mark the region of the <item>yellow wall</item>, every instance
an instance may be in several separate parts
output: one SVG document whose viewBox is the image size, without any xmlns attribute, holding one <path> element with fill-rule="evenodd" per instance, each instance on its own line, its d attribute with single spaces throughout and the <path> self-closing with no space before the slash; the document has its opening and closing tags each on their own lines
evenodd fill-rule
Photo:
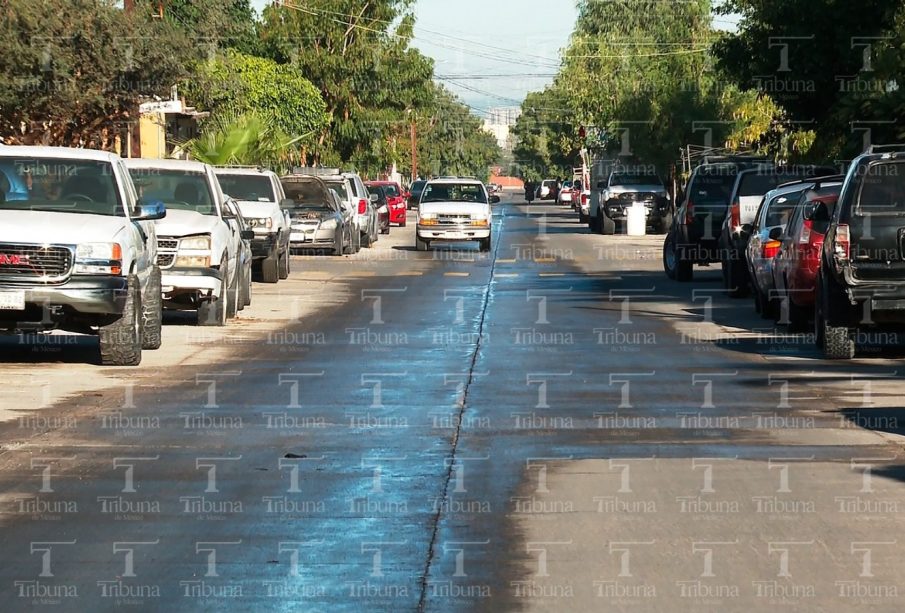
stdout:
<svg viewBox="0 0 905 613">
<path fill-rule="evenodd" d="M 141 157 L 148 159 L 160 159 L 164 158 L 166 154 L 165 139 L 165 115 L 162 113 L 147 113 L 141 115 L 139 119 L 141 151 Z"/>
</svg>

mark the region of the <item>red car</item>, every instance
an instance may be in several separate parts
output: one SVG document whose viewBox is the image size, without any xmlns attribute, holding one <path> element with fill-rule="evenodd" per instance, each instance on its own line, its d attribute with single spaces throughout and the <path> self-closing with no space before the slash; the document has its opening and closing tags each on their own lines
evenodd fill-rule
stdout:
<svg viewBox="0 0 905 613">
<path fill-rule="evenodd" d="M 401 188 L 398 183 L 389 181 L 370 181 L 365 184 L 369 187 L 374 186 L 379 186 L 383 188 L 387 195 L 390 223 L 394 223 L 402 227 L 406 227 L 406 212 L 407 208 L 406 203 L 407 199 L 406 194 Z"/>
<path fill-rule="evenodd" d="M 779 251 L 773 262 L 773 272 L 776 303 L 779 307 L 780 323 L 787 323 L 794 328 L 803 329 L 813 315 L 816 293 L 817 276 L 820 266 L 820 253 L 832 213 L 841 191 L 841 177 L 832 177 L 816 183 L 802 195 L 802 200 L 793 210 L 785 228 L 774 228 L 769 238 L 780 241 Z"/>
</svg>

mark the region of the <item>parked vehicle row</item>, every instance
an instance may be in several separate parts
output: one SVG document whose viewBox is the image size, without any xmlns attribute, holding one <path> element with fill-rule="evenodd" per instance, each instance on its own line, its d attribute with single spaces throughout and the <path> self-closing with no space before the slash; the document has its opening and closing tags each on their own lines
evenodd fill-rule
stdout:
<svg viewBox="0 0 905 613">
<path fill-rule="evenodd" d="M 693 171 L 674 222 L 664 242 L 663 259 L 667 275 L 680 281 L 691 281 L 694 265 L 720 262 L 727 295 L 737 298 L 752 293 L 755 309 L 763 316 L 802 332 L 813 326 L 815 340 L 827 359 L 850 359 L 855 355 L 859 333 L 905 325 L 905 145 L 874 146 L 853 161 L 844 175 L 835 174 L 831 167 L 777 167 L 763 160 L 737 159 L 706 162 Z"/>
</svg>

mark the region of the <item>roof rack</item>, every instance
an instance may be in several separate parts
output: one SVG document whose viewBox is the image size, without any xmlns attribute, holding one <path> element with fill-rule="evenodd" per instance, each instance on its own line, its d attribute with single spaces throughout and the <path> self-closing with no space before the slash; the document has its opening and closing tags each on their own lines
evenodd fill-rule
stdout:
<svg viewBox="0 0 905 613">
<path fill-rule="evenodd" d="M 342 171 L 338 168 L 320 167 L 294 167 L 292 170 L 292 174 L 296 175 L 311 176 L 330 176 L 341 175 Z"/>
<path fill-rule="evenodd" d="M 901 143 L 896 144 L 871 145 L 866 149 L 865 153 L 870 154 L 888 152 L 905 152 L 905 144 Z"/>
<path fill-rule="evenodd" d="M 807 183 L 813 183 L 815 188 L 819 188 L 822 184 L 832 182 L 841 182 L 845 180 L 845 175 L 823 175 L 825 176 L 803 178 L 790 181 L 777 185 L 776 189 Z"/>
<path fill-rule="evenodd" d="M 241 165 L 223 164 L 221 165 L 216 165 L 215 168 L 226 169 L 244 169 L 261 171 L 262 172 L 268 170 L 268 169 L 261 165 Z"/>
</svg>

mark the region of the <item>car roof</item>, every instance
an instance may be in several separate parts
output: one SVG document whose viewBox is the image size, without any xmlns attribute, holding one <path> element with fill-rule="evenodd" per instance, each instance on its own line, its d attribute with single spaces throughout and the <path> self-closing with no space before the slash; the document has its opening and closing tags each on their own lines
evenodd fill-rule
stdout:
<svg viewBox="0 0 905 613">
<path fill-rule="evenodd" d="M 124 160 L 128 168 L 135 168 L 139 169 L 144 168 L 151 169 L 178 170 L 190 172 L 205 173 L 209 166 L 201 162 L 188 160 L 158 159 L 131 158 Z"/>
<path fill-rule="evenodd" d="M 261 175 L 266 176 L 271 176 L 276 174 L 271 171 L 263 168 L 248 168 L 226 167 L 219 167 L 214 167 L 215 173 L 219 175 L 232 175 L 255 176 Z"/>
<path fill-rule="evenodd" d="M 0 156 L 7 157 L 13 157 L 17 156 L 26 157 L 51 158 L 72 158 L 95 161 L 115 162 L 122 159 L 118 154 L 99 150 L 62 147 L 34 146 L 0 145 Z"/>
<path fill-rule="evenodd" d="M 476 179 L 445 178 L 441 178 L 439 179 L 432 179 L 426 183 L 433 184 L 472 184 L 484 186 L 482 182 Z"/>
</svg>

